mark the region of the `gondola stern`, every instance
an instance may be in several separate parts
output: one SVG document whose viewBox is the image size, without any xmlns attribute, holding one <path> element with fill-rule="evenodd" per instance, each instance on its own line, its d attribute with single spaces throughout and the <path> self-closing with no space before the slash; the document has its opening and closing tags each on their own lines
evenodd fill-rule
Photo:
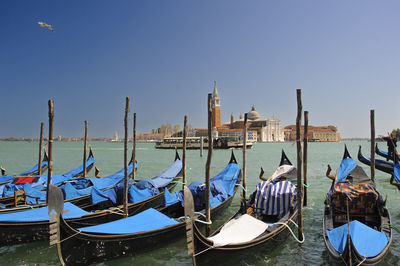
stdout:
<svg viewBox="0 0 400 266">
<path fill-rule="evenodd" d="M 231 151 L 231 156 L 230 160 L 228 164 L 233 163 L 237 164 L 237 162 L 233 149 Z"/>
<path fill-rule="evenodd" d="M 281 160 L 279 166 L 286 165 L 292 165 L 292 164 L 288 158 L 284 151 L 284 149 L 282 149 L 281 156 Z"/>
<path fill-rule="evenodd" d="M 345 148 L 343 158 L 342 157 L 343 160 L 349 158 L 351 158 L 350 154 L 347 148 L 347 146 L 345 143 Z M 361 150 L 361 145 L 360 148 Z"/>
<path fill-rule="evenodd" d="M 177 150 L 177 148 L 175 148 L 175 157 L 174 161 L 178 160 L 182 160 L 181 159 Z"/>
</svg>

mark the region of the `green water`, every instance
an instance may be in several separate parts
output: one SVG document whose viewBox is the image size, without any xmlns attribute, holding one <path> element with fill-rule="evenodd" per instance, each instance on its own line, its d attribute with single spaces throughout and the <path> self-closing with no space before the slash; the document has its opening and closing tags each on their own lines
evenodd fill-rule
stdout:
<svg viewBox="0 0 400 266">
<path fill-rule="evenodd" d="M 351 141 L 339 143 L 309 143 L 308 176 L 309 183 L 308 194 L 308 205 L 304 210 L 304 224 L 305 244 L 299 245 L 291 236 L 274 248 L 255 253 L 249 252 L 235 256 L 234 264 L 239 265 L 333 265 L 323 243 L 322 225 L 323 201 L 331 183 L 325 176 L 327 164 L 332 166 L 333 172 L 338 167 L 343 154 L 344 144 L 346 144 L 352 156 L 369 174 L 369 168 L 358 162 L 356 158 L 358 146 L 362 145 L 364 155 L 369 156 L 370 147 L 368 142 Z M 265 176 L 271 175 L 279 164 L 281 149 L 283 148 L 291 161 L 296 165 L 296 146 L 292 143 L 257 143 L 247 153 L 247 181 L 249 193 L 253 191 L 258 183 L 258 177 L 262 166 L 265 171 Z M 57 265 L 58 261 L 55 247 L 49 247 L 48 241 L 0 248 L 0 265 Z M 131 257 L 124 257 L 99 264 L 104 265 L 191 265 L 191 260 L 186 254 L 185 239 L 172 242 L 163 248 Z M 8 174 L 16 173 L 29 169 L 37 163 L 38 149 L 38 142 L 0 142 L 0 165 L 6 168 Z M 174 150 L 156 150 L 153 143 L 140 143 L 137 147 L 137 159 L 139 166 L 137 173 L 137 178 L 149 178 L 155 176 L 170 165 L 174 158 Z M 99 142 L 90 142 L 96 161 L 95 165 L 100 169 L 103 176 L 111 174 L 123 168 L 123 143 Z M 53 146 L 54 174 L 61 174 L 70 170 L 82 163 L 82 156 L 83 146 L 81 142 L 55 142 Z M 389 184 L 389 175 L 376 170 L 377 187 L 381 194 L 388 197 L 387 204 L 392 217 L 392 223 L 400 229 L 400 195 L 395 188 Z M 199 150 L 189 150 L 187 154 L 187 171 L 188 181 L 204 180 L 207 150 L 201 158 Z M 215 150 L 213 154 L 211 172 L 213 176 L 224 168 L 230 157 L 230 150 Z M 400 265 L 400 244 L 398 233 L 394 232 L 392 246 L 382 265 Z M 229 208 L 222 217 L 213 222 L 215 226 L 219 225 L 239 208 L 239 192 Z M 242 161 L 242 150 L 234 150 L 240 166 Z M 381 143 L 380 148 L 385 150 L 385 144 Z M 88 176 L 93 176 L 95 172 L 90 172 Z"/>
</svg>

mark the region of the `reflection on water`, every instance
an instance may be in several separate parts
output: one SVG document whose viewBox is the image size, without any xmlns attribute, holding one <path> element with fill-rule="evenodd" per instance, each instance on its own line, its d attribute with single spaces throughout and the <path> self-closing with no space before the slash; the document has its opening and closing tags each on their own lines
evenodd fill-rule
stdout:
<svg viewBox="0 0 400 266">
<path fill-rule="evenodd" d="M 309 143 L 308 168 L 308 206 L 303 210 L 305 243 L 300 245 L 290 236 L 284 242 L 235 256 L 232 260 L 225 263 L 231 265 L 335 265 L 329 257 L 323 242 L 322 227 L 323 201 L 331 183 L 325 176 L 328 163 L 334 171 L 338 167 L 346 144 L 352 157 L 357 161 L 357 153 L 358 145 L 362 145 L 364 155 L 368 156 L 370 151 L 369 142 L 350 141 L 339 143 Z M 284 149 L 292 163 L 296 164 L 296 146 L 291 143 L 257 143 L 247 153 L 247 175 L 248 195 L 253 191 L 258 183 L 258 177 L 262 166 L 265 171 L 265 176 L 272 175 L 280 160 L 281 149 Z M 98 265 L 191 265 L 191 260 L 187 255 L 186 242 L 183 238 L 171 243 L 163 248 L 146 253 L 105 262 Z M 58 265 L 58 261 L 55 248 L 49 246 L 48 241 L 0 248 L 0 255 L 1 265 L 30 265 L 37 264 Z M 29 169 L 37 163 L 38 149 L 38 142 L 0 142 L 0 165 L 6 168 L 8 173 L 15 173 Z M 139 143 L 137 147 L 137 159 L 139 166 L 137 173 L 137 178 L 152 178 L 168 167 L 175 158 L 175 150 L 156 150 L 153 143 Z M 89 142 L 96 159 L 95 165 L 100 169 L 102 177 L 111 174 L 123 168 L 123 143 L 101 142 Z M 53 156 L 54 160 L 54 174 L 64 173 L 83 163 L 83 142 L 54 142 Z M 400 228 L 400 195 L 395 188 L 388 183 L 389 175 L 376 170 L 377 187 L 383 197 L 388 196 L 387 203 L 394 225 Z M 187 171 L 188 181 L 204 180 L 206 159 L 207 152 L 201 158 L 199 150 L 187 150 Z M 212 159 L 211 173 L 216 174 L 223 169 L 230 158 L 230 150 L 215 150 Z M 399 265 L 400 245 L 398 235 L 395 231 L 390 251 L 382 265 Z M 239 208 L 239 192 L 229 208 L 223 216 L 213 222 L 213 228 L 219 226 Z M 237 159 L 240 165 L 243 159 L 241 150 L 234 150 Z M 368 174 L 369 168 L 359 163 Z M 90 172 L 88 176 L 94 176 L 94 172 Z M 133 147 L 130 142 L 129 148 Z"/>
</svg>

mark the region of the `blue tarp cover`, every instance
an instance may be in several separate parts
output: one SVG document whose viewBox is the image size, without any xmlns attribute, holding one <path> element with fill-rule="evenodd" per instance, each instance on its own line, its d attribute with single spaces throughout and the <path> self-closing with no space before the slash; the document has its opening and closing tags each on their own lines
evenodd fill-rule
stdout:
<svg viewBox="0 0 400 266">
<path fill-rule="evenodd" d="M 213 177 L 210 181 L 210 187 L 211 193 L 210 197 L 211 203 L 211 208 L 216 206 L 233 194 L 236 182 L 240 172 L 240 168 L 238 164 L 234 163 L 229 163 L 217 176 Z M 191 191 L 194 199 L 195 208 L 199 208 L 204 204 L 203 199 L 203 195 L 205 188 L 205 183 L 198 181 L 196 181 L 191 183 L 188 187 Z M 182 190 L 172 194 L 168 193 L 164 193 L 164 203 L 166 207 L 178 201 L 184 206 L 184 199 L 183 192 Z"/>
<path fill-rule="evenodd" d="M 65 200 L 68 200 L 91 194 L 93 187 L 89 187 L 84 189 L 77 189 L 72 185 L 73 184 L 69 182 L 64 185 L 60 186 L 61 191 L 62 190 L 64 197 Z"/>
<path fill-rule="evenodd" d="M 182 169 L 182 161 L 180 160 L 175 160 L 174 162 L 169 168 L 159 175 L 151 179 L 154 186 L 154 187 L 159 188 L 165 187 L 167 185 L 177 176 Z"/>
<path fill-rule="evenodd" d="M 136 203 L 147 199 L 155 195 L 159 194 L 159 190 L 151 185 L 151 183 L 147 181 L 147 183 L 145 180 L 141 180 L 136 184 L 130 185 L 128 190 L 129 198 L 129 202 L 132 203 Z"/>
<path fill-rule="evenodd" d="M 350 236 L 354 246 L 357 251 L 360 255 L 368 258 L 377 256 L 384 249 L 388 243 L 388 237 L 382 232 L 377 231 L 362 223 L 356 220 L 350 222 L 350 224 L 345 224 L 339 227 L 335 228 L 331 230 L 327 230 L 327 235 L 330 242 L 337 252 L 341 254 L 343 253 L 347 241 L 348 227 L 350 227 Z"/>
<path fill-rule="evenodd" d="M 33 168 L 24 172 L 18 174 L 15 176 L 20 176 L 32 173 L 33 172 L 38 171 L 38 164 L 36 164 Z M 48 161 L 42 161 L 42 169 L 43 167 L 48 165 Z"/>
<path fill-rule="evenodd" d="M 141 232 L 149 231 L 159 229 L 168 226 L 173 225 L 179 223 L 171 218 L 152 208 L 151 208 L 133 216 L 127 218 L 123 218 L 115 221 L 94 226 L 79 228 L 77 229 L 83 232 L 91 233 L 112 234 L 131 234 Z"/>
<path fill-rule="evenodd" d="M 83 164 L 81 165 L 75 169 L 62 175 L 63 177 L 70 178 L 77 176 L 79 173 L 83 172 Z M 93 164 L 94 164 L 95 160 L 95 158 L 93 157 L 89 157 L 86 162 L 86 167 L 88 167 Z M 54 180 L 53 183 L 54 185 Z"/>
<path fill-rule="evenodd" d="M 400 183 L 400 163 L 398 163 L 394 165 L 394 177 L 396 182 L 399 183 Z"/>
<path fill-rule="evenodd" d="M 343 159 L 340 165 L 338 173 L 336 180 L 336 183 L 344 183 L 347 177 L 356 167 L 357 166 L 355 161 L 351 158 L 347 158 Z"/>
<path fill-rule="evenodd" d="M 93 187 L 93 188 L 91 191 L 91 204 L 97 204 L 97 203 L 105 201 L 110 200 L 115 204 L 117 203 L 117 195 L 115 190 L 114 189 L 110 189 L 105 191 L 101 191 Z"/>
<path fill-rule="evenodd" d="M 48 213 L 48 207 L 39 208 L 23 211 L 11 213 L 0 214 L 0 222 L 32 222 L 47 221 L 50 219 Z M 69 210 L 63 215 L 64 219 L 78 218 L 83 216 L 89 213 L 72 204 L 73 203 L 66 202 L 64 205 L 64 211 Z"/>
<path fill-rule="evenodd" d="M 120 171 L 112 175 L 106 177 L 100 178 L 86 178 L 91 181 L 93 185 L 94 186 L 98 189 L 101 190 L 112 187 L 122 181 L 124 177 L 124 169 L 121 169 Z M 130 175 L 133 171 L 133 163 L 131 162 L 128 167 L 128 175 Z"/>
</svg>

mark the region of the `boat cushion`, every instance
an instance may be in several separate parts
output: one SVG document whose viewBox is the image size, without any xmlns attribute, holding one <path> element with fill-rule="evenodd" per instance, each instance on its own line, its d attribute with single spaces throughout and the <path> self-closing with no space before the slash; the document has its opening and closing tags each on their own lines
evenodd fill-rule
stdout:
<svg viewBox="0 0 400 266">
<path fill-rule="evenodd" d="M 16 212 L 12 213 L 8 213 L 0 214 L 0 222 L 34 222 L 47 221 L 50 219 L 48 213 L 48 207 L 43 207 L 41 208 L 31 209 L 29 210 Z M 64 202 L 64 211 L 69 210 L 63 214 L 64 219 L 79 218 L 89 213 L 76 206 L 68 202 Z"/>
<path fill-rule="evenodd" d="M 394 166 L 394 176 L 396 183 L 400 183 L 400 163 L 396 163 Z"/>
<path fill-rule="evenodd" d="M 146 210 L 133 216 L 102 224 L 93 226 L 78 228 L 80 231 L 89 233 L 112 234 L 130 234 L 148 231 L 159 229 L 168 226 L 173 225 L 178 223 L 177 221 L 152 208 Z"/>
<path fill-rule="evenodd" d="M 207 238 L 213 241 L 213 246 L 216 247 L 224 246 L 230 244 L 238 244 L 249 241 L 255 238 L 260 235 L 268 228 L 267 224 L 247 214 L 245 214 L 236 219 L 233 219 L 226 223 L 221 229 L 219 233 L 214 236 Z"/>
<path fill-rule="evenodd" d="M 350 236 L 354 246 L 357 251 L 361 256 L 369 258 L 374 257 L 381 253 L 388 243 L 389 237 L 385 233 L 377 231 L 362 223 L 356 220 L 349 223 L 333 229 L 326 232 L 330 243 L 338 253 L 342 254 L 346 245 L 348 232 L 350 232 Z"/>
<path fill-rule="evenodd" d="M 334 190 L 331 196 L 332 201 L 335 211 L 339 211 L 343 213 L 347 213 L 347 202 L 349 205 L 349 214 L 376 214 L 377 210 L 376 203 L 379 197 L 379 195 L 375 188 L 372 184 L 362 184 L 354 185 L 347 183 L 340 183 L 334 185 Z"/>
<path fill-rule="evenodd" d="M 280 181 L 275 184 L 269 181 L 265 181 L 258 184 L 257 187 L 255 199 L 255 211 L 262 214 L 269 215 L 282 215 L 286 213 L 289 209 L 293 198 L 296 193 L 296 188 L 291 182 L 287 181 Z"/>
</svg>

